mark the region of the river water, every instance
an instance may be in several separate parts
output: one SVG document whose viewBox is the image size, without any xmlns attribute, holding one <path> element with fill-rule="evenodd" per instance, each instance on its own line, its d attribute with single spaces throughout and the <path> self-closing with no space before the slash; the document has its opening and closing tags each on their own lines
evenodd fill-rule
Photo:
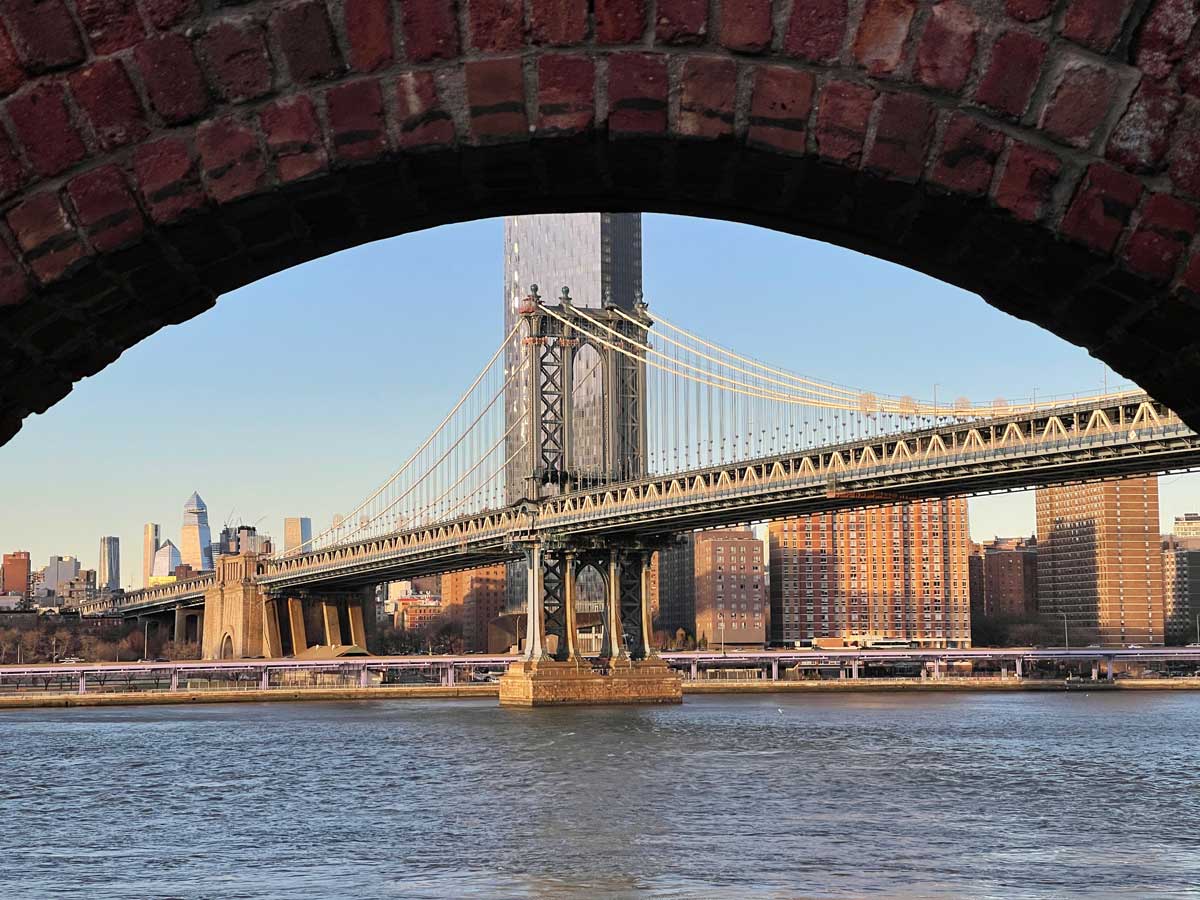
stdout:
<svg viewBox="0 0 1200 900">
<path fill-rule="evenodd" d="M 1200 897 L 1200 694 L 1066 694 L 878 694 L 689 698 L 682 707 L 500 710 L 493 701 L 395 701 L 0 712 L 0 898 L 255 898 L 863 897 Z"/>
</svg>

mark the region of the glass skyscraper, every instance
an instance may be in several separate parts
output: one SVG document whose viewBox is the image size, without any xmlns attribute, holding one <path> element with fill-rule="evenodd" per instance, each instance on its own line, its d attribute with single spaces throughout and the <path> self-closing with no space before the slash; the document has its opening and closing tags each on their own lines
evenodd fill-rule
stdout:
<svg viewBox="0 0 1200 900">
<path fill-rule="evenodd" d="M 185 504 L 183 526 L 181 536 L 181 551 L 182 562 L 189 565 L 196 571 L 214 571 L 214 565 L 211 546 L 212 540 L 207 515 L 207 507 L 196 491 Z"/>
<path fill-rule="evenodd" d="M 97 582 L 98 590 L 105 592 L 112 592 L 120 589 L 120 565 L 119 538 L 114 536 L 105 536 L 100 539 L 101 543 Z"/>
</svg>

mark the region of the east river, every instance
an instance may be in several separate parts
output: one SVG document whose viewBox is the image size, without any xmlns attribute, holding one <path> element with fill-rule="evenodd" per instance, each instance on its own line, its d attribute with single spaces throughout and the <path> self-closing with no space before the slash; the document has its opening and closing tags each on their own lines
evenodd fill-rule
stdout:
<svg viewBox="0 0 1200 900">
<path fill-rule="evenodd" d="M 682 707 L 501 711 L 493 701 L 399 701 L 20 711 L 0 712 L 0 898 L 40 898 L 477 898 L 644 897 L 688 898 L 933 897 L 1200 897 L 1200 693 L 890 695 L 886 694 L 689 698 Z"/>
</svg>

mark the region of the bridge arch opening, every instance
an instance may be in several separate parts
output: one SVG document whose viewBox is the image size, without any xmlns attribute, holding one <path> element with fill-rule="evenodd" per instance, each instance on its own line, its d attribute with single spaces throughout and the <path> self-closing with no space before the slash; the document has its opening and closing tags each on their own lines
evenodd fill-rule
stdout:
<svg viewBox="0 0 1200 900">
<path fill-rule="evenodd" d="M 499 30 L 469 1 L 461 21 L 451 0 L 410 7 L 383 0 L 367 26 L 333 0 L 259 8 L 161 3 L 131 28 L 123 13 L 68 12 L 78 0 L 61 0 L 54 26 L 40 31 L 14 9 L 0 15 L 19 52 L 0 84 L 13 134 L 0 150 L 0 442 L 156 329 L 195 317 L 225 292 L 302 261 L 389 235 L 505 212 L 644 210 L 717 217 L 825 240 L 927 272 L 1086 348 L 1197 424 L 1200 413 L 1200 255 L 1195 240 L 1200 192 L 1200 98 L 1196 96 L 1197 20 L 1173 0 L 1083 7 L 1065 18 L 1050 15 L 1051 4 L 867 3 L 838 8 L 814 30 L 815 0 L 797 0 L 774 15 L 696 15 L 651 17 L 652 4 L 630 3 L 624 15 L 571 3 L 538 13 L 529 32 Z"/>
<path fill-rule="evenodd" d="M 226 660 L 234 658 L 233 638 L 230 634 L 226 633 L 222 639 L 220 644 L 219 655 L 218 659 Z"/>
</svg>

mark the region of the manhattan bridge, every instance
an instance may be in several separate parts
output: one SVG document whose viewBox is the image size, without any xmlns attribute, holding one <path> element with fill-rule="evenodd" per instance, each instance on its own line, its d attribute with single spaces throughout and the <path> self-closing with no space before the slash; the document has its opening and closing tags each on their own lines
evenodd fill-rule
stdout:
<svg viewBox="0 0 1200 900">
<path fill-rule="evenodd" d="M 221 558 L 214 574 L 127 594 L 117 604 L 122 616 L 174 613 L 195 616 L 205 658 L 294 656 L 314 644 L 304 620 L 319 621 L 325 645 L 366 645 L 363 597 L 381 583 L 505 562 L 523 567 L 525 596 L 524 660 L 579 660 L 576 625 L 579 576 L 591 568 L 604 584 L 602 660 L 641 660 L 653 656 L 647 595 L 651 556 L 685 531 L 900 501 L 1002 491 L 1047 484 L 1165 472 L 1200 465 L 1200 438 L 1163 404 L 1138 390 L 1026 402 L 930 402 L 842 386 L 765 364 L 652 314 L 647 305 L 585 309 L 572 303 L 568 287 L 551 299 L 533 285 L 518 306 L 518 320 L 452 408 L 395 472 L 327 530 L 286 554 Z M 586 381 L 601 387 L 581 405 L 575 388 Z"/>
</svg>

